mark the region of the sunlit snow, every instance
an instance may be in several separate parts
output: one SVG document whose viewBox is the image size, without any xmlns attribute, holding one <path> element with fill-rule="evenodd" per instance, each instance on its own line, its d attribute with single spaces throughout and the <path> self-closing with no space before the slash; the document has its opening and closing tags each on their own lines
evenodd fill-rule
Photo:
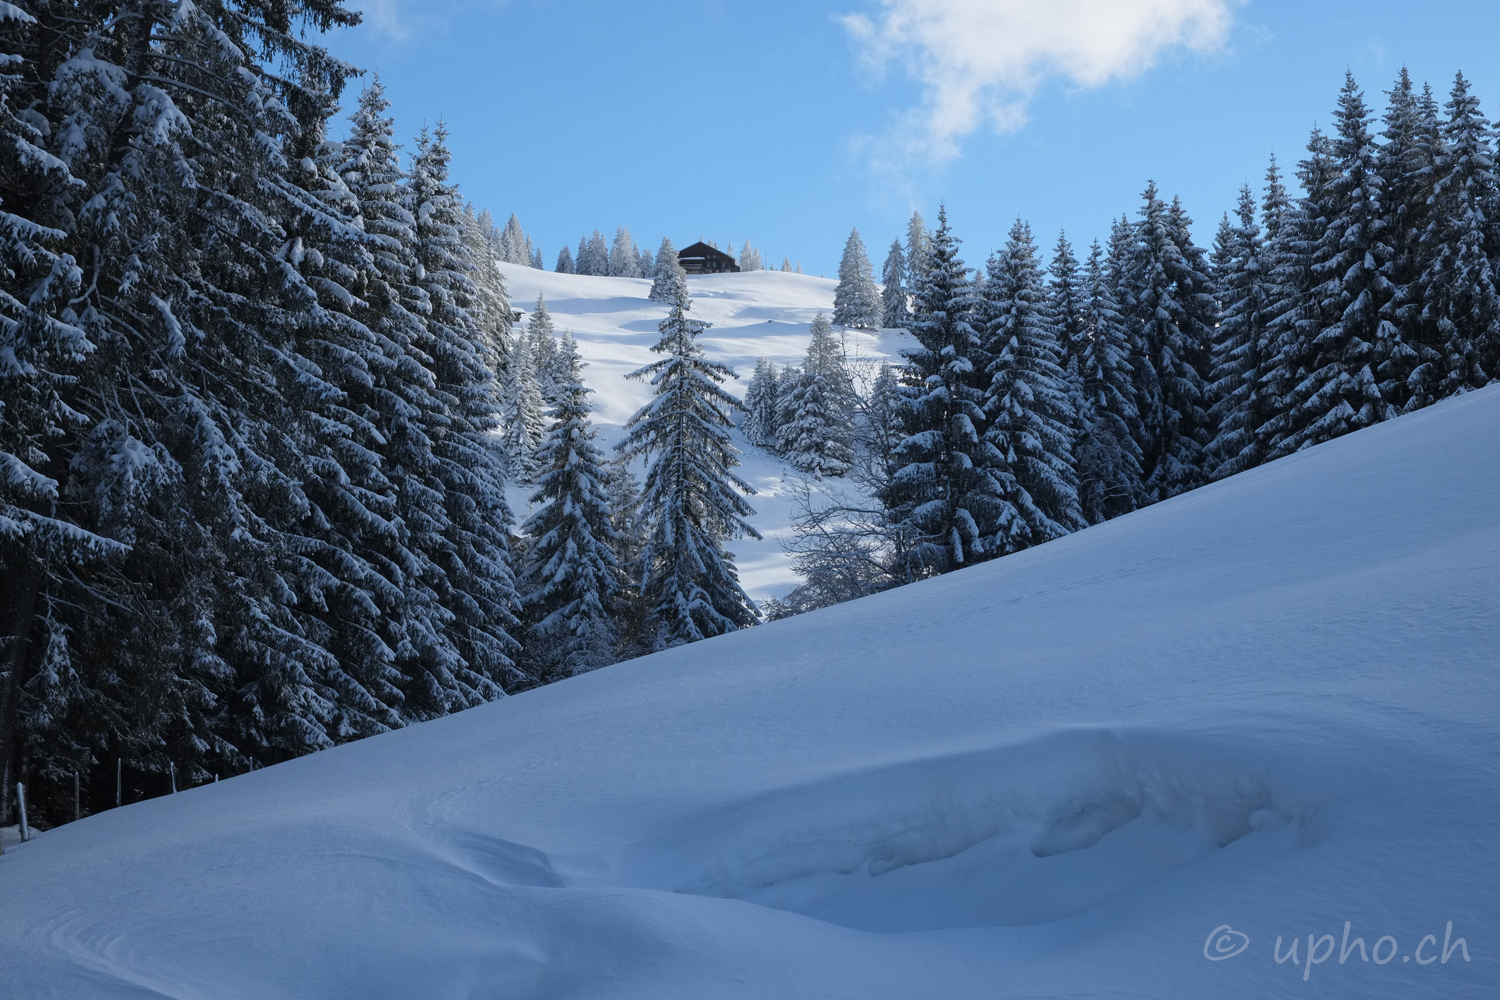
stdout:
<svg viewBox="0 0 1500 1000">
<path fill-rule="evenodd" d="M 1500 701 L 1495 663 L 1500 618 L 1500 386 L 1368 429 L 1035 549 L 881 595 L 630 661 L 442 719 L 62 826 L 0 856 L 0 997 L 139 998 L 539 999 L 544 998 L 1112 998 L 1493 997 L 1500 919 Z M 587 333 L 598 369 L 636 364 L 649 331 L 620 337 L 612 363 L 605 321 Z M 623 414 L 631 399 L 622 391 L 605 404 Z M 584 304 L 558 308 L 582 327 Z"/>
<path fill-rule="evenodd" d="M 583 379 L 592 390 L 601 443 L 612 447 L 629 417 L 652 396 L 648 383 L 626 379 L 628 373 L 661 358 L 650 349 L 658 340 L 658 326 L 669 307 L 649 300 L 650 280 L 557 274 L 517 265 L 502 265 L 514 308 L 523 312 L 522 328 L 542 295 L 558 335 L 571 330 L 587 365 Z M 763 354 L 779 364 L 802 364 L 809 341 L 811 321 L 819 311 L 831 316 L 836 280 L 768 270 L 733 274 L 690 276 L 691 317 L 714 324 L 698 338 L 709 358 L 732 367 L 740 378 L 728 390 L 743 398 L 757 358 Z M 798 580 L 782 547 L 794 513 L 788 486 L 800 474 L 773 454 L 747 443 L 737 429 L 734 435 L 744 465 L 735 471 L 757 491 L 749 500 L 757 515 L 747 519 L 763 536 L 763 541 L 747 538 L 730 542 L 744 586 L 755 600 L 784 595 Z M 914 342 L 898 330 L 875 334 L 843 330 L 852 367 L 867 374 L 883 360 L 899 360 L 900 349 Z M 513 485 L 508 494 L 519 519 L 524 519 L 528 490 Z"/>
</svg>

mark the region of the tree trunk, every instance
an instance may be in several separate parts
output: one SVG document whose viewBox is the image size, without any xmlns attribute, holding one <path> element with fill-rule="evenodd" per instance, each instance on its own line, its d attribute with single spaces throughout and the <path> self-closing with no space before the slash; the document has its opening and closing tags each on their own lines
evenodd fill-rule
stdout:
<svg viewBox="0 0 1500 1000">
<path fill-rule="evenodd" d="M 34 618 L 40 580 L 40 568 L 32 558 L 23 555 L 24 563 L 13 571 L 6 573 L 0 587 L 0 622 L 0 666 L 5 670 L 0 682 L 0 779 L 12 786 L 19 776 L 15 751 L 20 693 Z M 9 817 L 9 795 L 0 794 L 0 825 Z"/>
</svg>

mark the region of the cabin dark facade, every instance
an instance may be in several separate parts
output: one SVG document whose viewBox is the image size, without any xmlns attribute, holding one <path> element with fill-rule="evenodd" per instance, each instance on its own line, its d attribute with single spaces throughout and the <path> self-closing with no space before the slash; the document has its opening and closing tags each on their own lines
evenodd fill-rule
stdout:
<svg viewBox="0 0 1500 1000">
<path fill-rule="evenodd" d="M 696 242 L 678 252 L 679 263 L 687 274 L 737 273 L 740 269 L 734 257 L 702 242 Z"/>
</svg>

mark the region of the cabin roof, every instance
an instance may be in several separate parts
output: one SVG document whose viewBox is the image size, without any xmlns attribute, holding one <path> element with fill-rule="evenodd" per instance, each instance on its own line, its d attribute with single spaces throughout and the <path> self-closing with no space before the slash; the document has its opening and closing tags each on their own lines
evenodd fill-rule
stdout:
<svg viewBox="0 0 1500 1000">
<path fill-rule="evenodd" d="M 718 258 L 732 262 L 736 259 L 731 255 L 702 242 L 696 242 L 678 252 L 679 258 L 686 257 Z"/>
</svg>

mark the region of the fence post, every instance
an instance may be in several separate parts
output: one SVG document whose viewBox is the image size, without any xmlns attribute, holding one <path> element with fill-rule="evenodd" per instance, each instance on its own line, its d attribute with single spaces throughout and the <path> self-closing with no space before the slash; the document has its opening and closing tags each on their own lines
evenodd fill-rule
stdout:
<svg viewBox="0 0 1500 1000">
<path fill-rule="evenodd" d="M 24 787 L 23 783 L 17 782 L 16 788 L 19 808 L 21 842 L 28 842 L 30 834 L 26 807 Z"/>
<path fill-rule="evenodd" d="M 175 782 L 175 763 L 169 761 L 169 772 L 171 784 L 170 786 L 172 794 L 176 794 L 177 790 Z"/>
</svg>

